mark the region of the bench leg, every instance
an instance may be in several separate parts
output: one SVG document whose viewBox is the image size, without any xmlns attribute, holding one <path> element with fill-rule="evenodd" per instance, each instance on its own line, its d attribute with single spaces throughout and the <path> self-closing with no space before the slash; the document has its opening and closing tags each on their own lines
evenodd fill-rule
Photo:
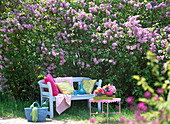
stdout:
<svg viewBox="0 0 170 124">
<path fill-rule="evenodd" d="M 101 102 L 98 102 L 98 111 L 101 112 Z"/>
<path fill-rule="evenodd" d="M 88 100 L 88 107 L 90 107 L 89 98 Z"/>
<path fill-rule="evenodd" d="M 53 100 L 51 99 L 49 99 L 50 107 L 50 118 L 52 119 L 54 117 L 54 113 L 53 108 L 54 107 L 53 104 Z"/>
</svg>

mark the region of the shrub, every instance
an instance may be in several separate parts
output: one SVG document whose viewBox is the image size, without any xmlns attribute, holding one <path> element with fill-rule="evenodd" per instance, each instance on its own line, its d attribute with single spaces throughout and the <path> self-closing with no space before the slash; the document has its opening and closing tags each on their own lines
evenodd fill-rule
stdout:
<svg viewBox="0 0 170 124">
<path fill-rule="evenodd" d="M 124 101 L 128 95 L 142 96 L 142 91 L 139 87 L 135 85 L 135 80 L 130 77 L 133 75 L 143 75 L 147 80 L 151 80 L 151 85 L 155 80 L 155 79 L 150 72 L 150 68 L 147 66 L 146 51 L 150 49 L 156 54 L 159 59 L 159 63 L 162 64 L 168 59 L 169 52 L 168 41 L 169 36 L 168 21 L 169 14 L 167 9 L 168 5 L 166 2 L 140 2 L 119 0 L 115 1 L 110 0 L 104 1 L 97 0 L 92 2 L 87 0 L 84 1 L 74 2 L 55 0 L 44 0 L 26 3 L 20 0 L 17 9 L 8 9 L 1 15 L 1 33 L 0 56 L 1 64 L 0 66 L 4 79 L 1 83 L 6 93 L 10 93 L 16 97 L 25 99 L 30 97 L 35 97 L 38 92 L 39 92 L 37 83 L 39 75 L 45 75 L 49 73 L 53 75 L 53 77 L 64 76 L 85 76 L 93 78 L 102 79 L 104 85 L 108 83 L 113 84 L 117 87 L 117 96 L 122 98 Z"/>
<path fill-rule="evenodd" d="M 170 61 L 167 61 L 164 65 L 164 69 L 162 69 L 158 63 L 159 62 L 156 58 L 153 53 L 149 51 L 147 54 L 147 58 L 151 61 L 149 63 L 148 61 L 148 66 L 151 66 L 153 75 L 155 75 L 157 80 L 154 84 L 156 90 L 154 90 L 154 88 L 148 85 L 148 81 L 144 78 L 137 75 L 135 75 L 132 77 L 138 81 L 138 83 L 137 84 L 142 86 L 143 90 L 145 91 L 144 96 L 144 98 L 139 98 L 139 102 L 136 107 L 137 109 L 134 116 L 136 120 L 129 120 L 129 122 L 133 122 L 136 121 L 140 123 L 143 123 L 147 121 L 156 124 L 161 123 L 168 124 L 170 121 L 169 117 L 170 113 L 170 107 L 169 109 L 170 103 Z M 133 107 L 133 111 L 135 107 L 135 106 L 133 103 L 134 97 L 130 96 L 132 97 L 128 97 L 127 102 L 130 106 L 131 111 Z"/>
</svg>

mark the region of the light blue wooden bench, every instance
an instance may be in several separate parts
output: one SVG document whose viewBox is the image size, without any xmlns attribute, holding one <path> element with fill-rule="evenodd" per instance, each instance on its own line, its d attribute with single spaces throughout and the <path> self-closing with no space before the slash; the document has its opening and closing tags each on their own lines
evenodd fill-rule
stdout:
<svg viewBox="0 0 170 124">
<path fill-rule="evenodd" d="M 48 116 L 49 114 L 51 119 L 52 118 L 54 117 L 53 102 L 57 100 L 56 99 L 54 95 L 53 97 L 52 88 L 50 83 L 49 81 L 46 85 L 44 81 L 45 80 L 40 80 L 38 83 L 40 87 L 40 92 L 41 102 L 41 106 L 43 102 L 48 98 L 49 98 L 49 110 L 51 111 L 48 111 Z M 94 95 L 92 92 L 91 94 L 79 95 L 76 96 L 72 95 L 71 96 L 71 100 L 88 100 L 88 107 L 89 105 L 89 99 L 91 99 L 95 96 Z M 77 83 L 77 85 L 81 84 L 82 80 L 84 79 L 88 80 L 92 80 L 91 78 L 83 77 L 73 77 L 73 83 Z M 102 80 L 98 80 L 100 81 L 96 82 L 97 87 L 101 87 L 102 83 Z M 101 103 L 98 103 L 98 111 L 101 111 Z M 48 88 L 49 90 L 50 91 L 46 91 L 43 89 Z M 56 80 L 55 77 L 54 80 Z"/>
</svg>

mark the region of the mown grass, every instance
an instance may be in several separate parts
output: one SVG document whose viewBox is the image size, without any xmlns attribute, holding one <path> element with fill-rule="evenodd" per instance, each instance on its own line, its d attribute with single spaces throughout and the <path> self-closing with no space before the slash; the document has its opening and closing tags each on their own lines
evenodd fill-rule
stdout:
<svg viewBox="0 0 170 124">
<path fill-rule="evenodd" d="M 55 110 L 55 106 L 54 109 L 54 116 L 53 120 L 58 120 L 66 122 L 68 122 L 72 120 L 77 121 L 82 121 L 85 123 L 89 123 L 90 114 L 89 113 L 89 109 L 87 106 L 87 101 L 72 101 L 71 105 L 72 106 L 60 115 L 59 116 Z M 17 117 L 26 118 L 24 110 L 25 107 L 29 107 L 32 103 L 34 101 L 24 101 L 24 102 L 17 100 L 12 99 L 8 97 L 2 98 L 1 96 L 0 101 L 1 99 L 0 106 L 0 117 L 6 117 L 10 118 L 13 117 Z M 123 107 L 121 110 L 121 116 L 123 116 L 126 118 L 133 119 L 133 112 L 128 109 L 127 107 Z M 99 115 L 92 115 L 96 120 L 97 123 L 104 123 L 107 121 L 107 117 L 105 114 L 103 118 L 101 114 Z M 110 114 L 109 117 L 109 122 L 113 123 L 119 123 L 119 114 Z M 117 106 L 117 104 L 111 104 L 109 107 L 110 112 L 115 111 L 118 111 L 115 106 Z M 92 111 L 93 113 L 97 112 L 97 107 L 96 109 L 97 104 L 93 103 L 92 106 Z M 104 104 L 104 110 L 106 113 L 106 104 Z M 114 110 L 113 109 L 114 107 Z M 48 117 L 49 119 L 49 116 Z"/>
</svg>

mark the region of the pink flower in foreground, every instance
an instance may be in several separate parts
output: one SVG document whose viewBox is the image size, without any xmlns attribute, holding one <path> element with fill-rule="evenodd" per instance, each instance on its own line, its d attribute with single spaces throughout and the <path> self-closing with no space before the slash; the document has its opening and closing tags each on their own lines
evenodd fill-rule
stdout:
<svg viewBox="0 0 170 124">
<path fill-rule="evenodd" d="M 124 117 L 120 117 L 119 122 L 124 122 L 125 118 Z"/>
<path fill-rule="evenodd" d="M 151 95 L 152 94 L 148 91 L 144 93 L 144 97 L 148 99 L 149 99 Z"/>
<path fill-rule="evenodd" d="M 153 121 L 152 124 L 158 124 L 158 122 L 157 121 Z"/>
<path fill-rule="evenodd" d="M 91 66 L 89 65 L 88 63 L 86 66 L 87 68 Z"/>
<path fill-rule="evenodd" d="M 132 103 L 134 99 L 134 98 L 135 97 L 132 96 L 128 97 L 126 101 L 127 101 L 128 104 L 132 104 Z"/>
<path fill-rule="evenodd" d="M 147 111 L 148 109 L 148 108 L 145 104 L 144 102 L 140 102 L 139 104 L 138 102 L 137 108 L 143 111 Z"/>
<path fill-rule="evenodd" d="M 129 107 L 131 111 L 134 111 L 135 109 L 133 105 L 129 105 L 131 106 Z"/>
<path fill-rule="evenodd" d="M 162 94 L 163 93 L 163 89 L 159 88 L 158 90 L 157 88 L 157 93 Z"/>
<path fill-rule="evenodd" d="M 158 100 L 159 98 L 158 94 L 157 96 L 156 94 L 154 97 L 155 100 Z"/>
<path fill-rule="evenodd" d="M 164 70 L 162 71 L 160 72 L 162 73 L 166 73 L 166 71 Z"/>
<path fill-rule="evenodd" d="M 168 115 L 165 115 L 164 119 L 168 119 Z"/>
<path fill-rule="evenodd" d="M 95 118 L 90 118 L 90 123 L 95 123 Z"/>
</svg>

